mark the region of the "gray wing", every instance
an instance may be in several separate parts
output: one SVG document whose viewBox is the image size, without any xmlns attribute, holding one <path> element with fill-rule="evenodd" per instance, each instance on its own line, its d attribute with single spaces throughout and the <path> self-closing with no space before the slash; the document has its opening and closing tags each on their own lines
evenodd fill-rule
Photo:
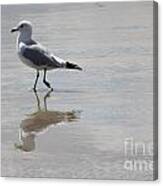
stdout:
<svg viewBox="0 0 163 186">
<path fill-rule="evenodd" d="M 42 66 L 53 68 L 57 68 L 61 67 L 61 63 L 58 62 L 53 56 L 49 54 L 49 52 L 45 50 L 42 46 L 36 44 L 36 45 L 27 46 L 25 47 L 23 52 L 23 56 L 32 62 L 34 65 L 42 67 L 40 66 Z"/>
</svg>

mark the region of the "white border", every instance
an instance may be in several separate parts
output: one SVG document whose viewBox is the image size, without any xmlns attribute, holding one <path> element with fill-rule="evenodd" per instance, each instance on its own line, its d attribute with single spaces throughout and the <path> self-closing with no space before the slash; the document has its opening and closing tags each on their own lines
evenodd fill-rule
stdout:
<svg viewBox="0 0 163 186">
<path fill-rule="evenodd" d="M 133 186 L 139 184 L 148 185 L 159 184 L 163 185 L 163 173 L 162 169 L 163 165 L 163 162 L 161 157 L 163 157 L 163 126 L 162 128 L 163 122 L 163 102 L 162 98 L 163 92 L 163 88 L 162 84 L 163 80 L 163 55 L 161 54 L 162 50 L 163 39 L 162 38 L 161 33 L 163 33 L 162 23 L 163 17 L 163 0 L 156 0 L 159 4 L 159 180 L 157 181 L 152 182 L 132 181 L 114 181 L 110 180 L 106 181 L 94 180 L 77 180 L 67 179 L 69 180 L 63 179 L 64 180 L 58 179 L 34 179 L 36 178 L 31 179 L 27 179 L 19 178 L 21 179 L 15 178 L 0 178 L 0 185 L 5 186 L 13 185 L 15 184 L 18 186 L 24 186 L 28 185 L 33 186 L 40 186 L 40 183 L 42 186 L 53 185 L 58 186 L 62 186 L 67 185 L 65 186 L 88 185 L 92 184 L 95 186 L 101 186 L 111 184 L 116 186 L 121 185 L 130 185 L 132 184 Z M 18 0 L 0 0 L 0 4 L 12 4 L 41 3 L 50 3 L 61 2 L 59 3 L 66 2 L 88 2 L 107 1 L 105 0 L 46 0 L 22 0 L 24 1 Z M 116 1 L 124 1 L 122 0 L 113 0 Z M 129 1 L 133 1 L 135 0 L 131 0 Z M 140 1 L 142 0 L 137 0 Z"/>
<path fill-rule="evenodd" d="M 73 2 L 80 2 L 78 3 L 83 2 L 98 2 L 102 1 L 100 2 L 108 1 L 106 2 L 111 1 L 109 2 L 118 1 L 129 1 L 127 0 L 22 0 L 24 1 L 18 0 L 0 0 L 0 4 L 18 4 L 22 3 L 20 4 L 33 3 L 40 3 L 38 4 L 43 3 L 58 3 Z M 131 1 L 144 1 L 142 0 L 128 0 Z M 150 0 L 143 0 L 146 1 L 152 1 Z M 160 1 L 162 0 L 157 0 Z"/>
</svg>

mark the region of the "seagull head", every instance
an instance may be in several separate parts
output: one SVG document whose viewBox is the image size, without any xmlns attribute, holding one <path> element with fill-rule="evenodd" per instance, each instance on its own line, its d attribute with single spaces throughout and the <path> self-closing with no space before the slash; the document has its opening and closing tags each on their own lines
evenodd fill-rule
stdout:
<svg viewBox="0 0 163 186">
<path fill-rule="evenodd" d="M 23 34 L 24 33 L 28 34 L 32 34 L 32 26 L 31 22 L 23 20 L 24 21 L 19 22 L 17 26 L 11 29 L 11 31 L 12 33 L 18 31 Z"/>
</svg>

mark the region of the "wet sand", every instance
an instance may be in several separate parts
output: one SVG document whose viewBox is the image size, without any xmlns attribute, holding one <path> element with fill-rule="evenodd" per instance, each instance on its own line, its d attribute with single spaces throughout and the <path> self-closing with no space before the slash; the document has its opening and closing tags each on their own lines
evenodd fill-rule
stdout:
<svg viewBox="0 0 163 186">
<path fill-rule="evenodd" d="M 152 42 L 152 2 L 136 3 L 105 3 L 83 4 L 55 4 L 51 5 L 3 6 L 2 13 L 2 100 L 2 176 L 31 177 L 81 178 L 108 179 L 128 179 L 149 180 L 153 179 L 153 170 L 126 170 L 123 165 L 128 158 L 124 153 L 124 141 L 129 138 L 141 143 L 152 144 L 153 140 L 153 66 L 152 57 L 153 53 Z M 83 68 L 82 72 L 75 71 L 55 70 L 48 73 L 48 78 L 55 90 L 47 96 L 48 91 L 40 77 L 37 96 L 32 90 L 35 74 L 34 70 L 27 67 L 18 60 L 15 47 L 16 35 L 9 33 L 10 29 L 23 19 L 32 21 L 34 28 L 33 32 L 35 38 L 47 47 L 56 55 L 70 61 L 75 62 Z M 151 161 L 153 157 L 146 153 L 141 159 Z M 134 160 L 135 156 L 130 158 Z"/>
</svg>

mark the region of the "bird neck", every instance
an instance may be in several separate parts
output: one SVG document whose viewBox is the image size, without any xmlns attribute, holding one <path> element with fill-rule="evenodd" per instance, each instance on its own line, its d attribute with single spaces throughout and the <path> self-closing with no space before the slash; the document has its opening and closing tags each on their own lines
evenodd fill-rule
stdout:
<svg viewBox="0 0 163 186">
<path fill-rule="evenodd" d="M 17 42 L 19 45 L 20 42 L 27 43 L 29 43 L 27 42 L 31 40 L 32 32 L 22 32 L 21 34 L 20 32 L 17 38 Z"/>
</svg>

